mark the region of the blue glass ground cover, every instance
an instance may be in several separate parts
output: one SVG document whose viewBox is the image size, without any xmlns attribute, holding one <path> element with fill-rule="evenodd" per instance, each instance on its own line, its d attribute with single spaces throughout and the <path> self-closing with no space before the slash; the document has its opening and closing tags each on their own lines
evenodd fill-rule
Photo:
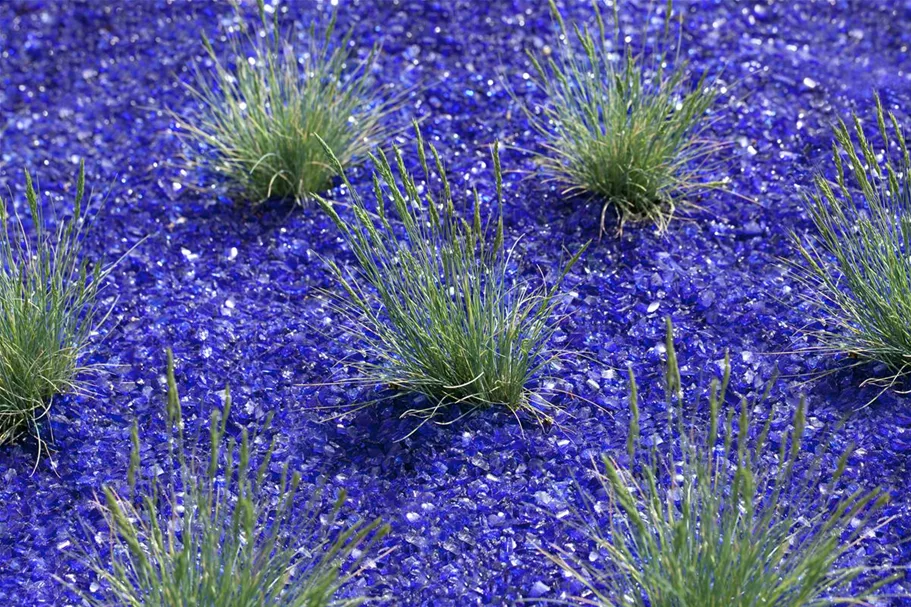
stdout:
<svg viewBox="0 0 911 607">
<path fill-rule="evenodd" d="M 143 237 L 149 237 L 118 269 L 106 294 L 114 306 L 111 329 L 92 359 L 114 365 L 92 385 L 92 393 L 58 398 L 46 428 L 54 434 L 55 454 L 34 468 L 34 443 L 0 448 L 0 602 L 11 605 L 66 605 L 74 601 L 57 577 L 85 588 L 89 578 L 74 559 L 70 539 L 81 519 L 96 521 L 91 502 L 104 483 L 123 483 L 129 451 L 129 425 L 137 417 L 152 457 L 163 439 L 164 347 L 172 346 L 178 361 L 178 382 L 190 415 L 205 420 L 229 381 L 237 404 L 232 422 L 255 429 L 268 412 L 276 413 L 280 455 L 292 458 L 308 482 L 350 491 L 350 512 L 384 518 L 394 530 L 385 543 L 397 549 L 358 579 L 398 605 L 488 605 L 529 597 L 557 598 L 578 589 L 536 549 L 553 542 L 587 551 L 558 521 L 575 503 L 574 482 L 588 482 L 591 457 L 624 445 L 626 425 L 626 364 L 632 363 L 644 395 L 642 430 L 650 433 L 663 418 L 661 388 L 663 317 L 670 314 L 677 330 L 684 385 L 705 384 L 729 348 L 737 393 L 755 396 L 778 367 L 774 399 L 794 405 L 800 391 L 808 392 L 810 448 L 858 446 L 848 473 L 853 483 L 886 486 L 894 497 L 887 513 L 897 517 L 876 534 L 868 550 L 909 536 L 911 501 L 907 488 L 911 450 L 911 409 L 908 398 L 890 391 L 866 408 L 878 389 L 859 387 L 863 379 L 885 373 L 874 366 L 839 370 L 844 361 L 793 351 L 812 344 L 794 332 L 813 318 L 796 297 L 799 287 L 782 260 L 795 255 L 788 233 L 811 227 L 799 202 L 814 168 L 828 163 L 831 121 L 856 109 L 870 116 L 873 91 L 908 126 L 911 4 L 904 2 L 766 2 L 687 2 L 684 47 L 696 71 L 720 72 L 730 88 L 730 106 L 718 111 L 712 132 L 733 143 L 723 167 L 734 192 L 718 192 L 695 200 L 701 207 L 661 236 L 645 225 L 599 236 L 599 203 L 564 197 L 539 175 L 523 150 L 541 147 L 502 83 L 537 101 L 524 75 L 532 69 L 523 51 L 552 43 L 555 30 L 543 1 L 340 1 L 340 20 L 364 49 L 383 41 L 376 81 L 399 90 L 420 86 L 392 121 L 421 117 L 424 135 L 439 149 L 462 201 L 472 183 L 488 197 L 494 189 L 487 145 L 499 138 L 505 145 L 507 238 L 520 238 L 517 272 L 554 274 L 569 251 L 596 240 L 568 278 L 559 345 L 588 354 L 558 368 L 543 388 L 574 393 L 580 398 L 554 397 L 566 410 L 549 432 L 500 411 L 480 411 L 451 426 L 426 425 L 404 441 L 417 422 L 397 418 L 409 400 L 392 402 L 326 423 L 327 409 L 371 398 L 371 392 L 351 387 L 311 385 L 342 373 L 332 364 L 349 351 L 335 340 L 334 317 L 319 289 L 334 287 L 319 256 L 348 262 L 333 226 L 314 206 L 297 209 L 276 203 L 254 210 L 236 204 L 221 182 L 181 169 L 183 149 L 163 108 L 183 109 L 189 98 L 177 83 L 202 53 L 199 30 L 215 38 L 232 13 L 222 4 L 157 1 L 98 2 L 15 0 L 0 4 L 0 130 L 0 190 L 24 201 L 21 168 L 31 169 L 50 202 L 70 203 L 78 160 L 84 157 L 91 186 L 108 197 L 91 250 L 115 258 Z M 304 23 L 331 10 L 327 3 L 293 3 L 290 16 Z M 567 19 L 591 20 L 588 1 L 567 2 Z M 647 2 L 630 2 L 625 15 L 639 32 Z M 894 564 L 911 562 L 911 546 L 885 548 Z M 367 170 L 352 172 L 356 188 L 370 184 Z M 836 371 L 808 384 L 814 373 Z"/>
</svg>

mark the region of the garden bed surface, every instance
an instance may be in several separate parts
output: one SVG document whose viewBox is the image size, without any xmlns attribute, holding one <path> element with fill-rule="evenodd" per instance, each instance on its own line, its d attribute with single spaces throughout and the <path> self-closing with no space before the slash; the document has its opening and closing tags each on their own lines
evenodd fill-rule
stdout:
<svg viewBox="0 0 911 607">
<path fill-rule="evenodd" d="M 165 347 L 173 347 L 187 415 L 206 420 L 228 382 L 235 400 L 233 427 L 257 428 L 268 412 L 274 412 L 279 456 L 290 456 L 306 482 L 349 491 L 349 516 L 380 517 L 393 527 L 383 546 L 396 548 L 355 582 L 389 597 L 385 604 L 406 606 L 495 605 L 530 597 L 559 598 L 580 590 L 537 549 L 552 542 L 587 555 L 592 548 L 571 535 L 559 520 L 578 506 L 575 483 L 590 487 L 592 458 L 624 448 L 627 422 L 626 366 L 631 363 L 640 383 L 645 435 L 664 419 L 662 377 L 664 315 L 674 320 L 685 388 L 709 383 L 727 349 L 732 353 L 735 393 L 756 397 L 777 367 L 783 376 L 772 391 L 772 402 L 794 405 L 801 391 L 809 395 L 808 448 L 837 452 L 853 440 L 857 449 L 848 469 L 852 484 L 886 487 L 894 497 L 886 512 L 894 517 L 866 547 L 886 546 L 884 560 L 900 566 L 911 562 L 911 544 L 895 545 L 911 533 L 911 400 L 893 391 L 882 394 L 860 382 L 887 373 L 873 365 L 843 368 L 847 361 L 795 350 L 814 345 L 796 331 L 815 322 L 785 261 L 796 256 L 789 234 L 811 228 L 800 199 L 816 168 L 830 164 L 831 123 L 855 110 L 872 121 L 874 91 L 910 130 L 911 4 L 900 0 L 793 2 L 709 0 L 675 3 L 686 14 L 683 46 L 695 72 L 719 73 L 730 91 L 714 113 L 713 134 L 732 143 L 718 176 L 730 175 L 730 190 L 693 199 L 700 207 L 659 235 L 649 226 L 633 225 L 599 236 L 600 203 L 564 196 L 538 173 L 524 150 L 541 148 L 503 82 L 531 102 L 542 100 L 524 76 L 532 69 L 524 51 L 554 43 L 556 29 L 543 0 L 492 1 L 339 0 L 339 20 L 363 49 L 382 41 L 376 83 L 417 90 L 390 120 L 405 127 L 415 115 L 447 165 L 458 200 L 467 202 L 471 183 L 490 201 L 494 188 L 488 145 L 498 138 L 505 146 L 507 241 L 519 238 L 516 272 L 553 277 L 571 253 L 591 239 L 595 241 L 567 279 L 558 346 L 583 353 L 555 369 L 540 388 L 565 409 L 552 429 L 498 410 L 478 411 L 452 425 L 423 424 L 399 417 L 413 399 L 404 397 L 327 422 L 335 407 L 376 397 L 372 389 L 312 384 L 346 376 L 333 362 L 348 354 L 321 289 L 335 288 L 321 257 L 350 263 L 331 221 L 314 205 L 267 204 L 255 210 L 236 201 L 220 181 L 181 168 L 183 149 L 163 108 L 187 108 L 187 67 L 204 56 L 199 31 L 214 39 L 233 16 L 228 3 L 149 0 L 11 0 L 0 3 L 0 190 L 23 204 L 26 166 L 54 205 L 72 204 L 78 159 L 85 158 L 89 185 L 107 201 L 89 250 L 112 259 L 147 238 L 116 270 L 105 293 L 114 307 L 108 333 L 91 357 L 110 366 L 86 394 L 58 397 L 44 431 L 53 434 L 53 456 L 36 463 L 34 440 L 0 448 L 0 604 L 13 605 L 75 605 L 75 597 L 56 577 L 86 590 L 90 577 L 75 559 L 71 537 L 81 534 L 79 521 L 98 521 L 91 501 L 105 483 L 124 483 L 129 454 L 129 427 L 138 418 L 150 458 L 162 450 Z M 300 25 L 332 10 L 327 2 L 287 2 Z M 636 37 L 645 21 L 648 2 L 623 2 L 624 22 Z M 587 0 L 566 0 L 564 17 L 590 23 L 594 17 Z M 352 170 L 354 187 L 369 187 L 369 170 Z M 410 166 L 417 162 L 405 130 L 399 139 Z M 907 582 L 890 590 L 911 593 Z"/>
</svg>

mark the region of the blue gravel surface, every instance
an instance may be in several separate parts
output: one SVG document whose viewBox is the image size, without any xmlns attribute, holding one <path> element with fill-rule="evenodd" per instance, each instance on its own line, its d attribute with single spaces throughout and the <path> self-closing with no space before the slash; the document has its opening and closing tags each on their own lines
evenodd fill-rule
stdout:
<svg viewBox="0 0 911 607">
<path fill-rule="evenodd" d="M 487 196 L 494 191 L 487 147 L 495 138 L 515 147 L 505 151 L 508 235 L 520 240 L 521 272 L 553 274 L 567 255 L 592 238 L 596 241 L 568 278 L 560 345 L 588 355 L 557 369 L 545 386 L 565 408 L 559 427 L 546 431 L 501 411 L 480 411 L 451 426 L 426 425 L 403 441 L 416 422 L 397 418 L 408 402 L 391 402 L 325 423 L 325 407 L 355 403 L 373 394 L 346 386 L 312 387 L 334 373 L 333 361 L 345 354 L 320 288 L 333 287 L 319 256 L 350 262 L 330 222 L 316 209 L 273 204 L 254 210 L 235 204 L 222 184 L 180 170 L 182 149 L 162 108 L 186 109 L 187 66 L 202 58 L 199 30 L 214 38 L 233 16 L 227 3 L 177 0 L 4 0 L 0 5 L 0 189 L 23 202 L 23 166 L 35 172 L 48 202 L 71 204 L 78 160 L 85 158 L 90 183 L 108 198 L 91 249 L 112 259 L 145 237 L 149 238 L 119 266 L 106 293 L 114 309 L 108 333 L 91 358 L 111 366 L 87 394 L 58 398 L 45 429 L 53 433 L 55 453 L 35 466 L 34 441 L 0 448 L 0 605 L 76 605 L 59 578 L 86 589 L 90 579 L 74 559 L 72 540 L 81 520 L 96 521 L 90 502 L 103 484 L 125 479 L 131 420 L 137 417 L 155 452 L 161 438 L 164 348 L 173 347 L 179 366 L 178 381 L 189 414 L 205 419 L 229 381 L 237 404 L 232 422 L 255 428 L 268 412 L 276 413 L 280 456 L 291 457 L 307 481 L 349 490 L 351 512 L 389 521 L 391 555 L 377 562 L 357 582 L 389 597 L 384 604 L 415 606 L 510 604 L 523 597 L 563 597 L 579 590 L 535 548 L 553 542 L 586 556 L 591 546 L 571 541 L 559 519 L 574 507 L 574 478 L 586 483 L 592 456 L 621 447 L 626 436 L 625 366 L 631 362 L 643 387 L 645 432 L 661 419 L 660 377 L 664 315 L 675 321 L 685 386 L 704 384 L 730 348 L 738 394 L 755 395 L 778 367 L 784 376 L 772 391 L 774 400 L 793 405 L 801 391 L 808 393 L 810 447 L 857 445 L 849 470 L 852 484 L 885 486 L 893 495 L 887 523 L 867 545 L 895 565 L 911 562 L 911 545 L 899 543 L 911 530 L 911 409 L 908 398 L 891 391 L 866 408 L 878 391 L 860 382 L 885 373 L 874 365 L 844 370 L 844 361 L 792 351 L 811 344 L 794 332 L 812 319 L 783 260 L 795 256 L 788 233 L 810 229 L 799 191 L 829 156 L 831 122 L 855 109 L 870 117 L 874 90 L 909 128 L 911 3 L 904 0 L 678 1 L 686 16 L 684 46 L 696 71 L 720 72 L 731 93 L 715 115 L 714 133 L 732 143 L 724 168 L 732 189 L 695 200 L 701 207 L 661 236 L 645 225 L 598 237 L 599 204 L 563 197 L 537 174 L 523 150 L 540 148 L 502 82 L 533 103 L 541 99 L 528 83 L 526 51 L 552 42 L 555 31 L 544 0 L 338 0 L 340 20 L 364 49 L 377 40 L 384 44 L 376 81 L 399 90 L 419 86 L 392 122 L 422 116 L 424 134 L 440 149 L 461 199 L 472 182 Z M 329 2 L 289 2 L 289 17 L 304 24 L 332 10 Z M 590 22 L 593 16 L 587 0 L 564 0 L 566 17 Z M 642 25 L 648 2 L 624 2 L 625 20 Z M 355 186 L 368 185 L 369 172 L 356 170 Z M 911 583 L 890 590 L 909 594 Z"/>
</svg>

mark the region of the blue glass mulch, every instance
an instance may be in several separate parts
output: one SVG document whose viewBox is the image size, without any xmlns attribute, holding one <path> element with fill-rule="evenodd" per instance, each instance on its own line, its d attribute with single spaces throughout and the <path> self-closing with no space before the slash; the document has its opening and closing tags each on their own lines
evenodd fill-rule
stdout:
<svg viewBox="0 0 911 607">
<path fill-rule="evenodd" d="M 661 236 L 645 225 L 599 236 L 599 203 L 564 197 L 537 173 L 524 150 L 541 148 L 502 81 L 533 102 L 541 98 L 528 84 L 526 51 L 551 43 L 556 31 L 543 0 L 340 0 L 340 20 L 363 48 L 382 40 L 377 82 L 398 89 L 419 88 L 391 120 L 406 125 L 411 116 L 423 117 L 423 133 L 440 151 L 462 200 L 473 183 L 487 196 L 494 192 L 487 145 L 501 139 L 507 178 L 506 225 L 524 272 L 553 274 L 567 255 L 592 238 L 596 241 L 568 278 L 559 346 L 587 353 L 555 370 L 546 388 L 578 395 L 555 397 L 566 411 L 549 431 L 500 411 L 480 411 L 451 426 L 425 425 L 404 441 L 417 422 L 397 416 L 409 403 L 394 401 L 328 422 L 325 408 L 369 399 L 373 393 L 345 386 L 313 387 L 344 372 L 332 364 L 348 350 L 334 339 L 334 318 L 318 289 L 333 287 L 320 256 L 349 261 L 330 222 L 314 206 L 297 209 L 275 203 L 255 210 L 236 204 L 221 183 L 181 169 L 182 148 L 163 108 L 184 109 L 190 100 L 178 83 L 202 53 L 199 30 L 214 38 L 232 17 L 228 3 L 150 0 L 6 0 L 0 4 L 0 189 L 23 201 L 22 167 L 29 167 L 53 204 L 70 204 L 78 159 L 85 158 L 90 184 L 108 199 L 91 250 L 114 257 L 149 237 L 116 271 L 106 295 L 114 307 L 109 333 L 91 357 L 111 366 L 87 394 L 59 397 L 44 430 L 53 433 L 55 453 L 36 466 L 33 440 L 0 449 L 0 603 L 7 605 L 65 605 L 77 602 L 59 579 L 85 589 L 91 579 L 74 558 L 72 540 L 81 520 L 95 521 L 91 501 L 104 483 L 123 483 L 129 450 L 129 425 L 137 417 L 153 452 L 162 436 L 164 348 L 173 347 L 178 361 L 178 381 L 188 412 L 204 420 L 229 381 L 237 404 L 232 423 L 255 428 L 268 412 L 276 413 L 280 456 L 292 458 L 310 484 L 322 478 L 330 490 L 348 489 L 351 513 L 388 520 L 394 530 L 384 545 L 397 548 L 356 581 L 400 606 L 509 604 L 523 597 L 559 598 L 579 591 L 536 547 L 553 543 L 567 546 L 567 531 L 557 520 L 575 504 L 574 479 L 586 479 L 592 456 L 623 446 L 626 426 L 625 366 L 632 363 L 642 387 L 644 432 L 661 420 L 662 317 L 674 318 L 685 386 L 707 383 L 728 348 L 732 353 L 735 392 L 754 397 L 777 368 L 784 374 L 771 395 L 792 406 L 802 391 L 809 395 L 809 447 L 857 445 L 849 472 L 852 484 L 885 486 L 894 496 L 886 514 L 896 517 L 872 537 L 867 550 L 884 549 L 883 561 L 901 565 L 911 562 L 911 544 L 895 544 L 911 531 L 911 405 L 894 390 L 863 408 L 878 392 L 860 383 L 885 371 L 872 365 L 847 369 L 843 360 L 794 351 L 812 344 L 795 332 L 813 319 L 785 262 L 796 254 L 788 233 L 810 229 L 800 198 L 815 168 L 829 161 L 831 122 L 855 109 L 870 118 L 874 90 L 906 126 L 911 105 L 911 1 L 679 1 L 686 15 L 684 47 L 696 71 L 720 72 L 730 89 L 712 131 L 733 144 L 723 168 L 732 188 L 693 200 L 701 206 Z M 327 2 L 291 2 L 291 17 L 303 23 L 332 10 Z M 637 33 L 649 2 L 624 2 L 624 17 Z M 592 22 L 588 0 L 566 1 L 565 18 Z M 355 186 L 368 185 L 369 171 L 354 170 Z M 909 594 L 906 581 L 889 590 Z"/>
</svg>

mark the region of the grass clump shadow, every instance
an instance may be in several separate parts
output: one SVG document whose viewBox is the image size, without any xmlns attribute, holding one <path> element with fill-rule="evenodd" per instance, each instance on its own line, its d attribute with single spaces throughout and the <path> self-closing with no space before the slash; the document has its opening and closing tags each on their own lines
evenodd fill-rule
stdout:
<svg viewBox="0 0 911 607">
<path fill-rule="evenodd" d="M 271 198 L 301 202 L 329 187 L 336 170 L 326 162 L 317 136 L 327 143 L 345 166 L 388 137 L 382 120 L 400 101 L 399 97 L 383 100 L 373 93 L 371 73 L 379 50 L 376 46 L 363 61 L 352 56 L 350 31 L 337 45 L 332 43 L 336 22 L 336 13 L 322 32 L 318 32 L 315 23 L 310 27 L 305 48 L 299 48 L 293 38 L 282 33 L 276 9 L 270 22 L 263 0 L 258 0 L 260 28 L 248 26 L 236 0 L 231 0 L 240 24 L 226 35 L 230 58 L 222 60 L 203 33 L 203 41 L 212 69 L 195 67 L 195 83 L 186 85 L 191 96 L 202 108 L 201 113 L 172 114 L 178 123 L 178 134 L 198 150 L 192 163 L 210 167 L 236 185 L 254 205 Z"/>
<path fill-rule="evenodd" d="M 816 230 L 815 236 L 803 242 L 795 233 L 793 238 L 804 262 L 792 264 L 805 289 L 802 296 L 821 312 L 823 328 L 808 332 L 818 340 L 818 349 L 834 353 L 845 353 L 863 363 L 873 361 L 885 364 L 893 376 L 875 383 L 892 385 L 911 371 L 911 195 L 911 155 L 897 120 L 891 112 L 887 116 L 877 95 L 876 112 L 878 132 L 885 147 L 881 156 L 867 137 L 857 114 L 853 118 L 853 132 L 841 119 L 834 130 L 833 156 L 837 175 L 833 183 L 820 172 L 815 177 L 815 192 L 807 197 L 808 211 Z M 842 157 L 847 155 L 847 167 Z"/>
<path fill-rule="evenodd" d="M 546 141 L 544 151 L 533 155 L 545 173 L 565 188 L 563 193 L 589 195 L 604 200 L 599 226 L 604 232 L 607 209 L 612 205 L 618 213 L 621 228 L 626 221 L 648 221 L 664 232 L 679 206 L 690 205 L 689 197 L 696 192 L 723 187 L 725 181 L 711 179 L 716 163 L 711 159 L 723 144 L 711 139 L 707 132 L 711 122 L 705 116 L 718 97 L 719 89 L 703 75 L 693 87 L 688 85 L 688 63 L 680 57 L 680 39 L 674 49 L 671 45 L 672 0 L 666 4 L 663 36 L 657 43 L 668 48 L 656 51 L 648 61 L 645 49 L 635 54 L 621 31 L 617 2 L 613 3 L 615 28 L 614 42 L 624 47 L 615 51 L 608 39 L 605 22 L 596 0 L 592 1 L 597 21 L 597 32 L 574 25 L 569 29 L 553 0 L 549 0 L 551 10 L 560 30 L 560 41 L 553 53 L 541 58 L 529 51 L 535 74 L 532 82 L 545 94 L 546 102 L 538 108 L 518 99 L 531 127 Z"/>
<path fill-rule="evenodd" d="M 415 125 L 417 151 L 425 180 L 422 184 L 407 170 L 399 148 L 393 153 L 401 184 L 397 181 L 392 165 L 383 152 L 371 157 L 375 166 L 373 198 L 376 205 L 375 215 L 344 176 L 340 162 L 325 145 L 326 152 L 350 191 L 354 221 L 342 219 L 328 200 L 317 199 L 336 225 L 358 263 L 351 272 L 330 261 L 326 261 L 348 297 L 333 295 L 334 308 L 346 322 L 340 326 L 363 348 L 358 360 L 351 362 L 361 376 L 353 382 L 384 385 L 428 397 L 428 407 L 408 410 L 405 414 L 431 420 L 448 405 L 465 405 L 469 410 L 501 404 L 513 412 L 527 411 L 544 423 L 552 420 L 547 402 L 533 397 L 527 386 L 535 375 L 561 354 L 548 346 L 557 324 L 553 319 L 559 285 L 584 251 L 584 247 L 569 259 L 552 285 L 535 288 L 510 276 L 507 269 L 513 252 L 504 243 L 502 214 L 503 188 L 497 144 L 492 149 L 498 212 L 481 221 L 481 196 L 473 190 L 473 216 L 467 220 L 457 215 L 450 185 L 435 147 L 429 146 L 442 192 L 431 192 L 434 179 L 419 128 Z M 393 208 L 386 209 L 387 198 Z"/>
<path fill-rule="evenodd" d="M 227 387 L 223 411 L 213 411 L 209 425 L 209 454 L 188 450 L 184 434 L 184 423 L 175 379 L 172 353 L 168 351 L 167 421 L 169 434 L 166 460 L 142 474 L 138 425 L 133 425 L 127 496 L 105 486 L 103 501 L 97 502 L 110 538 L 101 546 L 81 544 L 83 561 L 99 580 L 90 593 L 79 592 L 88 605 L 103 606 L 181 607 L 190 605 L 228 607 L 351 607 L 364 603 L 364 598 L 336 599 L 336 595 L 364 566 L 373 546 L 388 533 L 388 527 L 376 521 L 342 526 L 338 519 L 346 497 L 342 493 L 329 510 L 322 508 L 320 494 L 312 495 L 302 512 L 299 498 L 300 476 L 283 464 L 279 483 L 269 483 L 274 443 L 263 453 L 257 466 L 253 446 L 260 441 L 243 430 L 240 440 L 226 436 L 232 401 Z M 94 530 L 86 528 L 86 537 L 95 537 Z"/>
<path fill-rule="evenodd" d="M 85 237 L 92 224 L 85 206 L 85 165 L 80 163 L 72 216 L 57 219 L 55 229 L 48 228 L 30 173 L 25 172 L 27 206 L 31 219 L 29 228 L 16 210 L 9 210 L 6 200 L 0 199 L 0 349 L 0 444 L 11 441 L 24 432 L 30 432 L 38 439 L 39 455 L 48 448 L 38 425 L 49 412 L 53 397 L 67 391 L 79 391 L 83 385 L 82 376 L 97 368 L 80 362 L 89 346 L 90 335 L 102 325 L 108 315 L 98 307 L 98 294 L 114 265 L 90 264 L 83 251 Z"/>
<path fill-rule="evenodd" d="M 757 428 L 750 416 L 751 403 L 742 398 L 739 409 L 724 407 L 730 375 L 729 357 L 725 357 L 723 376 L 711 383 L 708 400 L 708 428 L 699 422 L 685 423 L 685 399 L 673 342 L 671 322 L 667 320 L 667 440 L 641 440 L 637 387 L 630 371 L 630 420 L 624 466 L 606 455 L 594 475 L 608 501 L 607 506 L 586 492 L 587 511 L 573 525 L 580 535 L 595 544 L 598 558 L 577 556 L 573 551 L 558 548 L 546 554 L 585 589 L 578 603 L 602 607 L 796 607 L 838 604 L 866 604 L 903 575 L 893 569 L 869 565 L 866 541 L 892 519 L 878 517 L 889 496 L 883 490 L 858 488 L 844 477 L 852 451 L 849 447 L 830 470 L 825 465 L 826 453 L 805 453 L 806 404 L 803 398 L 792 414 L 790 428 L 780 432 L 773 428 L 774 406 L 763 424 Z M 758 405 L 767 401 L 768 388 Z M 644 455 L 643 444 L 653 445 Z"/>
</svg>

